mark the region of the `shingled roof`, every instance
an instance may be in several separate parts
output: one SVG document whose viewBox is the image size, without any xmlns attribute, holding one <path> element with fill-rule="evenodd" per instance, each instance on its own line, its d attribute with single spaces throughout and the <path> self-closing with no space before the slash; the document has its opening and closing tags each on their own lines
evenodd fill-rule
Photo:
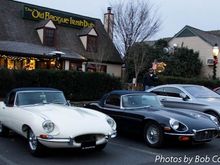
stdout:
<svg viewBox="0 0 220 165">
<path fill-rule="evenodd" d="M 70 14 L 78 16 L 92 20 L 94 22 L 96 31 L 98 35 L 97 41 L 98 49 L 97 53 L 92 54 L 86 51 L 82 44 L 78 35 L 82 33 L 81 29 L 67 27 L 56 24 L 56 43 L 57 43 L 55 47 L 46 47 L 42 45 L 38 35 L 36 29 L 40 24 L 45 22 L 29 20 L 22 18 L 22 12 L 24 7 L 27 3 L 12 1 L 14 0 L 0 0 L 0 9 L 1 13 L 0 22 L 0 52 L 3 47 L 5 48 L 5 43 L 9 42 L 9 45 L 22 45 L 27 47 L 23 49 L 16 49 L 22 52 L 20 53 L 41 54 L 48 50 L 55 50 L 66 51 L 65 56 L 70 58 L 74 58 L 81 59 L 83 55 L 83 57 L 90 61 L 94 61 L 99 55 L 99 53 L 105 53 L 105 57 L 102 62 L 117 64 L 121 64 L 122 62 L 120 55 L 116 49 L 104 28 L 104 27 L 100 19 L 93 18 L 82 16 L 76 14 L 55 10 L 53 11 Z M 13 50 L 13 47 L 7 47 L 8 51 Z M 41 7 L 39 8 L 48 9 Z M 53 10 L 52 8 L 48 10 Z"/>
<path fill-rule="evenodd" d="M 35 44 L 21 42 L 11 41 L 0 41 L 0 51 L 7 54 L 8 53 L 18 54 L 18 55 L 20 54 L 23 56 L 27 56 L 32 55 L 36 57 L 46 57 L 51 58 L 51 57 L 50 53 L 57 50 L 52 47 L 43 46 Z M 82 56 L 75 52 L 71 51 L 67 49 L 61 49 L 60 51 L 64 53 L 64 55 L 62 55 L 62 58 L 68 59 L 83 60 L 85 61 L 86 59 Z M 17 53 L 19 52 L 19 54 Z"/>
<path fill-rule="evenodd" d="M 220 35 L 218 33 L 220 32 L 214 31 L 204 31 L 190 26 L 186 25 L 184 28 L 175 35 L 174 36 L 173 38 L 176 38 L 182 34 L 182 32 L 186 30 L 186 29 L 190 31 L 190 32 L 196 36 L 200 37 L 202 39 L 206 42 L 213 46 L 217 43 L 219 46 L 220 44 Z"/>
</svg>

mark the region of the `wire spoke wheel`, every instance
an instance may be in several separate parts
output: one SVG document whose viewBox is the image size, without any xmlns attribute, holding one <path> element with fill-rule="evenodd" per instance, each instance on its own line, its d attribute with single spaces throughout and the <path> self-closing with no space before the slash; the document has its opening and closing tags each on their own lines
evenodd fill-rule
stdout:
<svg viewBox="0 0 220 165">
<path fill-rule="evenodd" d="M 37 148 L 38 143 L 37 138 L 31 129 L 29 132 L 28 143 L 29 141 L 29 146 L 31 150 L 36 150 Z"/>
<path fill-rule="evenodd" d="M 8 136 L 9 134 L 9 129 L 3 125 L 1 121 L 0 122 L 0 136 Z"/>
<path fill-rule="evenodd" d="M 44 152 L 46 148 L 38 141 L 37 137 L 31 129 L 29 129 L 28 134 L 28 140 L 27 138 L 28 142 L 28 147 L 32 155 L 37 156 L 43 156 Z"/>
<path fill-rule="evenodd" d="M 158 148 L 162 146 L 163 142 L 163 132 L 159 124 L 152 122 L 147 124 L 146 123 L 144 130 L 144 136 L 145 142 L 146 142 L 148 146 Z"/>
<path fill-rule="evenodd" d="M 3 130 L 3 126 L 1 120 L 0 122 L 0 132 L 1 134 Z"/>
<path fill-rule="evenodd" d="M 156 127 L 152 125 L 153 126 L 149 126 L 147 132 L 146 136 L 148 137 L 146 137 L 149 142 L 149 143 L 154 144 L 158 143 L 160 139 L 159 134 L 160 134 L 158 128 L 156 128 Z"/>
</svg>

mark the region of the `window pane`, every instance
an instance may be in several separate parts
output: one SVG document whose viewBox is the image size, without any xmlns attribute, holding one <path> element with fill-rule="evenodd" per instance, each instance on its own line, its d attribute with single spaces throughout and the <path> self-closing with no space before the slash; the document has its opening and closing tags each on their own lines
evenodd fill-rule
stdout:
<svg viewBox="0 0 220 165">
<path fill-rule="evenodd" d="M 45 28 L 44 31 L 44 45 L 50 46 L 54 46 L 55 32 L 55 30 L 53 29 Z"/>
<path fill-rule="evenodd" d="M 92 52 L 97 52 L 97 37 L 93 36 L 87 36 L 87 51 Z"/>
</svg>

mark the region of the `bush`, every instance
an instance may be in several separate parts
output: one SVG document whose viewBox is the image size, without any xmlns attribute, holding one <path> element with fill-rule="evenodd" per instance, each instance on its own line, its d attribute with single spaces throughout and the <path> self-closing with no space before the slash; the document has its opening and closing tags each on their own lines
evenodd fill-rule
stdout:
<svg viewBox="0 0 220 165">
<path fill-rule="evenodd" d="M 89 100 L 96 100 L 100 98 L 103 94 L 108 92 L 114 89 L 121 89 L 121 84 L 119 79 L 106 74 L 98 73 L 90 73 L 78 72 L 68 71 L 60 70 L 62 71 L 54 70 L 35 70 L 31 71 L 21 70 L 14 70 L 0 69 L 0 97 L 5 97 L 6 95 L 11 89 L 19 87 L 49 87 L 56 88 L 63 91 L 67 99 L 74 101 Z"/>
</svg>

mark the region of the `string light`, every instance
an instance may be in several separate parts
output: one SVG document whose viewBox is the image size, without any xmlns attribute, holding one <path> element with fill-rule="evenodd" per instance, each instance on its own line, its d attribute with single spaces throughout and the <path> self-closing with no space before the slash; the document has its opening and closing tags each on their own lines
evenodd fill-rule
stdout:
<svg viewBox="0 0 220 165">
<path fill-rule="evenodd" d="M 20 62 L 20 65 L 22 65 L 22 68 L 27 70 L 31 70 L 35 69 L 36 63 L 36 61 L 43 61 L 46 65 L 49 62 L 51 66 L 54 66 L 54 64 L 56 68 L 59 69 L 61 68 L 61 65 L 57 59 L 41 58 L 41 59 L 33 57 L 23 57 L 13 56 L 2 54 L 0 54 L 0 58 L 5 59 L 3 60 L 7 60 L 7 68 L 10 69 L 15 69 L 17 67 L 15 62 L 18 61 Z"/>
</svg>

